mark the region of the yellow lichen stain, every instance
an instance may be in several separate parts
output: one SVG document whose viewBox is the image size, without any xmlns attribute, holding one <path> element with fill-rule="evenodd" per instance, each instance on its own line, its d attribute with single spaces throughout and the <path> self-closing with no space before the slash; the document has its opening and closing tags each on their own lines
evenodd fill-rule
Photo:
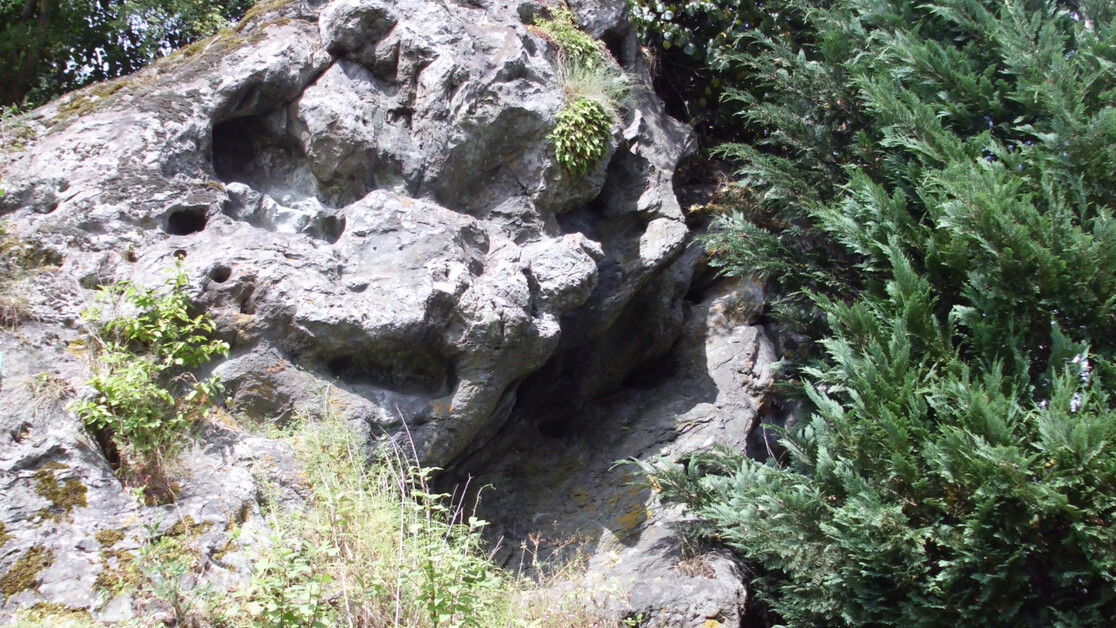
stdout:
<svg viewBox="0 0 1116 628">
<path fill-rule="evenodd" d="M 650 514 L 646 507 L 642 504 L 638 504 L 629 511 L 617 517 L 615 530 L 618 537 L 623 537 L 632 533 L 644 523 L 648 520 Z"/>
<path fill-rule="evenodd" d="M 580 507 L 585 507 L 590 503 L 591 499 L 587 491 L 583 489 L 574 490 L 570 495 L 570 500 Z"/>
<path fill-rule="evenodd" d="M 720 628 L 724 626 L 723 623 L 715 619 L 706 619 L 703 623 L 701 628 Z"/>
</svg>

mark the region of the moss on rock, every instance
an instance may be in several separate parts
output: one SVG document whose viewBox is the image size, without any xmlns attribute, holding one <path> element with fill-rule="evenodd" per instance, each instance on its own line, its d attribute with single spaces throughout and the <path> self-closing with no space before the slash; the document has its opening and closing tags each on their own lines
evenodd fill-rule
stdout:
<svg viewBox="0 0 1116 628">
<path fill-rule="evenodd" d="M 163 536 L 168 537 L 179 537 L 183 536 L 194 537 L 202 535 L 212 526 L 211 522 L 196 523 L 192 516 L 187 515 L 168 528 Z"/>
<path fill-rule="evenodd" d="M 94 537 L 102 547 L 108 548 L 114 545 L 124 538 L 124 533 L 122 530 L 114 529 L 103 529 L 95 533 Z"/>
<path fill-rule="evenodd" d="M 23 591 L 34 588 L 37 584 L 39 579 L 39 574 L 53 563 L 53 555 L 50 550 L 36 546 L 29 550 L 8 569 L 0 579 L 0 591 L 3 595 L 5 602 L 11 597 Z"/>
<path fill-rule="evenodd" d="M 116 596 L 124 592 L 137 590 L 142 587 L 144 579 L 140 571 L 134 563 L 134 556 L 129 552 L 122 550 L 113 550 L 105 549 L 101 551 L 102 569 L 95 579 L 94 584 L 95 589 L 106 593 L 111 596 Z"/>
<path fill-rule="evenodd" d="M 55 471 L 69 469 L 66 465 L 54 462 L 45 465 L 35 473 L 35 492 L 50 502 L 51 506 L 41 509 L 38 514 L 40 517 L 58 520 L 68 516 L 75 507 L 87 507 L 86 495 L 87 489 L 79 480 L 72 478 L 66 479 L 60 484 L 55 476 Z"/>
</svg>

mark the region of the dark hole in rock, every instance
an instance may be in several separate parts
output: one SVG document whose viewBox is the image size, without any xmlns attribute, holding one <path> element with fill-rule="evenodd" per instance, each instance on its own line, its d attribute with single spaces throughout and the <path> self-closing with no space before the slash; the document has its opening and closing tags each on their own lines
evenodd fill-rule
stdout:
<svg viewBox="0 0 1116 628">
<path fill-rule="evenodd" d="M 210 279 L 217 283 L 225 283 L 231 276 L 231 270 L 229 267 L 222 265 L 217 265 L 209 273 Z"/>
<path fill-rule="evenodd" d="M 366 384 L 400 393 L 416 395 L 441 396 L 448 393 L 456 384 L 454 371 L 451 362 L 429 351 L 411 349 L 394 351 L 373 350 L 336 357 L 328 361 L 327 368 L 334 377 L 351 384 Z"/>
<path fill-rule="evenodd" d="M 223 182 L 241 181 L 243 169 L 256 157 L 257 151 L 251 138 L 264 132 L 261 124 L 254 118 L 235 118 L 216 125 L 213 131 L 212 151 L 214 171 Z"/>
<path fill-rule="evenodd" d="M 669 356 L 638 366 L 622 381 L 621 388 L 635 388 L 641 390 L 652 390 L 672 379 L 678 373 L 678 365 L 673 358 Z"/>
<path fill-rule="evenodd" d="M 577 431 L 571 422 L 566 422 L 558 420 L 551 420 L 549 421 L 540 421 L 537 426 L 539 434 L 547 438 L 556 439 L 562 439 L 573 435 Z"/>
<path fill-rule="evenodd" d="M 248 284 L 239 298 L 239 310 L 241 314 L 250 315 L 254 315 L 256 311 L 255 303 L 252 298 L 254 294 L 255 288 L 254 284 Z"/>
<path fill-rule="evenodd" d="M 662 100 L 667 114 L 676 120 L 685 121 L 690 119 L 686 106 L 685 96 L 671 81 L 669 72 L 660 67 L 653 79 L 652 84 L 654 93 Z M 670 70 L 677 70 L 673 66 Z"/>
<path fill-rule="evenodd" d="M 321 230 L 324 239 L 331 244 L 336 242 L 344 233 L 346 226 L 346 221 L 345 216 L 341 214 L 323 217 L 321 221 Z"/>
<path fill-rule="evenodd" d="M 603 33 L 602 39 L 614 59 L 624 68 L 630 68 L 634 59 L 630 59 L 625 53 L 625 36 L 610 30 Z"/>
<path fill-rule="evenodd" d="M 108 464 L 113 471 L 119 471 L 123 460 L 113 437 L 115 432 L 107 427 L 98 427 L 90 430 L 90 433 Z"/>
<path fill-rule="evenodd" d="M 205 229 L 207 222 L 204 208 L 188 208 L 174 211 L 167 217 L 166 232 L 171 235 L 188 235 L 199 232 Z"/>
<path fill-rule="evenodd" d="M 177 249 L 173 252 L 173 256 L 175 259 L 182 260 L 187 257 L 187 251 L 183 249 Z"/>
</svg>

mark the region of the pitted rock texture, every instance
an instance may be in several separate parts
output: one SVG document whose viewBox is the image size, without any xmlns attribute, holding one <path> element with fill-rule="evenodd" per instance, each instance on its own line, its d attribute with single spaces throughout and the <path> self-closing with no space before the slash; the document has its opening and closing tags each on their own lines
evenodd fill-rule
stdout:
<svg viewBox="0 0 1116 628">
<path fill-rule="evenodd" d="M 3 601 L 3 612 L 38 602 L 58 603 L 117 618 L 129 616 L 129 602 L 97 590 L 96 577 L 113 567 L 93 535 L 102 528 L 123 531 L 122 549 L 135 549 L 149 525 L 168 527 L 189 517 L 215 554 L 230 520 L 259 520 L 259 474 L 276 476 L 283 499 L 295 508 L 301 488 L 289 454 L 232 426 L 212 425 L 177 466 L 182 493 L 171 507 L 147 507 L 132 501 L 65 403 L 87 394 L 88 367 L 69 348 L 82 337 L 81 315 L 97 286 L 123 280 L 159 287 L 176 258 L 184 259 L 193 303 L 209 312 L 232 349 L 229 358 L 205 368 L 224 380 L 230 414 L 277 422 L 321 408 L 323 388 L 333 386 L 332 407 L 372 444 L 381 437 L 411 438 L 423 464 L 443 466 L 485 449 L 513 414 L 554 434 L 573 433 L 594 422 L 601 396 L 668 352 L 683 329 L 684 305 L 696 257 L 685 252 L 688 232 L 671 183 L 676 164 L 695 149 L 689 128 L 666 116 L 651 86 L 621 0 L 570 2 L 585 31 L 601 38 L 637 83 L 615 128 L 608 156 L 587 176 L 568 175 L 555 161 L 549 136 L 565 97 L 555 69 L 556 52 L 525 23 L 544 12 L 544 3 L 525 0 L 345 0 L 313 1 L 283 4 L 126 78 L 68 95 L 28 115 L 35 139 L 0 160 L 0 212 L 10 235 L 51 253 L 60 265 L 35 274 L 30 321 L 0 332 L 5 358 L 0 403 L 5 438 L 0 515 L 7 537 L 0 558 L 1 572 L 32 551 L 50 551 L 53 561 L 27 589 Z M 44 465 L 59 483 L 84 486 L 85 503 L 48 518 L 32 494 Z M 58 403 L 28 404 L 26 393 L 43 372 L 64 385 Z M 215 579 L 237 566 L 213 560 Z"/>
</svg>

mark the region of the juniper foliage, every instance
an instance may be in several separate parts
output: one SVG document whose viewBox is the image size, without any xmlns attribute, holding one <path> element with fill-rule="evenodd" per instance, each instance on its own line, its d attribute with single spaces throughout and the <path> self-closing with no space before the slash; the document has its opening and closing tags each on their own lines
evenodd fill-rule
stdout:
<svg viewBox="0 0 1116 628">
<path fill-rule="evenodd" d="M 798 371 L 813 414 L 785 436 L 786 461 L 755 462 L 722 450 L 692 457 L 682 469 L 663 464 L 650 469 L 667 499 L 688 504 L 697 519 L 695 531 L 734 548 L 756 572 L 758 592 L 773 620 L 793 625 L 1100 625 L 1116 613 L 1116 230 L 1113 218 L 1116 147 L 1116 7 L 1103 0 L 1048 2 L 1033 0 L 777 0 L 768 9 L 794 13 L 806 27 L 793 41 L 751 32 L 748 48 L 763 53 L 733 60 L 755 78 L 756 89 L 732 93 L 746 123 L 769 130 L 756 143 L 723 148 L 738 163 L 747 201 L 739 214 L 722 220 L 709 244 L 726 273 L 761 273 L 800 308 L 819 313 L 825 324 L 816 327 L 820 359 Z"/>
</svg>

